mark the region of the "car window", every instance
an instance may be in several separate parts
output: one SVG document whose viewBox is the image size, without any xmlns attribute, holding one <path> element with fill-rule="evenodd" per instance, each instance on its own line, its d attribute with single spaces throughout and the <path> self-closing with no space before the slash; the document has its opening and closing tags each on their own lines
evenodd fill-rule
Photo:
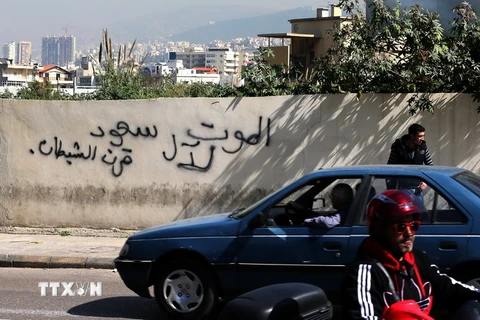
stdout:
<svg viewBox="0 0 480 320">
<path fill-rule="evenodd" d="M 360 184 L 362 178 L 336 178 L 328 177 L 328 178 L 312 180 L 292 192 L 268 208 L 264 213 L 267 219 L 266 226 L 270 227 L 275 226 L 304 226 L 305 219 L 336 214 L 338 211 L 336 207 L 339 207 L 338 200 L 332 199 L 332 189 L 339 184 L 346 184 L 352 190 L 353 196 L 349 201 L 346 212 L 350 212 L 349 210 L 354 202 L 355 196 L 355 186 Z"/>
<path fill-rule="evenodd" d="M 463 224 L 467 222 L 467 217 L 453 205 L 451 201 L 437 190 L 427 183 L 427 182 L 416 177 L 400 176 L 376 176 L 372 181 L 372 186 L 376 194 L 381 193 L 390 188 L 395 188 L 407 190 L 414 193 L 424 204 L 427 210 L 427 214 L 422 217 L 422 224 Z M 366 225 L 366 214 L 360 220 L 360 225 Z M 422 192 L 418 187 L 422 182 L 426 184 L 426 187 Z"/>
<path fill-rule="evenodd" d="M 292 193 L 283 198 L 279 201 L 277 205 L 285 205 L 290 202 L 298 199 L 303 195 L 310 191 L 312 188 L 316 188 L 318 183 L 318 181 L 312 181 L 308 183 L 297 189 Z"/>
<path fill-rule="evenodd" d="M 477 175 L 472 172 L 468 171 L 465 171 L 452 177 L 453 179 L 457 181 L 461 184 L 468 189 L 478 197 L 480 197 L 480 176 Z"/>
</svg>

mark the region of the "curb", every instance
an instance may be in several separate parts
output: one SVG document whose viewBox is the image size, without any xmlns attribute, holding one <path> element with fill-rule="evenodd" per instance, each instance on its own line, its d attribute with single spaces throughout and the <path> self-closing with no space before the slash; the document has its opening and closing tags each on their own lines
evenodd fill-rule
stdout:
<svg viewBox="0 0 480 320">
<path fill-rule="evenodd" d="M 67 257 L 45 256 L 18 255 L 0 254 L 0 267 L 21 268 L 77 268 L 81 269 L 85 268 L 102 269 L 113 269 L 115 268 L 113 259 L 109 258 L 99 258 L 77 257 Z"/>
</svg>

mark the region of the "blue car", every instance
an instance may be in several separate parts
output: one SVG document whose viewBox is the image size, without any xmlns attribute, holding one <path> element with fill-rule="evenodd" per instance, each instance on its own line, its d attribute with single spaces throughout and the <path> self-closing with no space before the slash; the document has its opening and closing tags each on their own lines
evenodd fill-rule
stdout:
<svg viewBox="0 0 480 320">
<path fill-rule="evenodd" d="M 227 301 L 245 292 L 275 283 L 296 282 L 309 283 L 322 288 L 333 303 L 337 301 L 345 266 L 354 260 L 359 244 L 368 234 L 366 223 L 366 205 L 374 195 L 393 188 L 410 190 L 422 198 L 428 211 L 422 218 L 422 223 L 414 245 L 426 251 L 434 263 L 457 279 L 477 286 L 480 277 L 480 176 L 462 168 L 435 166 L 421 166 L 374 165 L 328 168 L 312 172 L 246 208 L 231 212 L 176 221 L 139 232 L 129 237 L 114 264 L 126 286 L 142 297 L 151 297 L 149 288 L 153 286 L 154 296 L 160 307 L 174 319 L 201 319 L 211 314 L 221 299 Z M 329 229 L 307 225 L 305 219 L 337 213 L 330 198 L 332 188 L 341 182 L 352 188 L 353 197 L 342 223 Z M 420 185 L 427 186 L 422 191 Z"/>
</svg>

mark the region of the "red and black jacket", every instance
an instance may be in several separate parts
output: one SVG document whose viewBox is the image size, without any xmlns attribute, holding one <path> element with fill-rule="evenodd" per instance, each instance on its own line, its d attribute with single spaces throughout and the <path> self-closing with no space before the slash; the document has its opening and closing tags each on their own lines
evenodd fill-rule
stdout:
<svg viewBox="0 0 480 320">
<path fill-rule="evenodd" d="M 394 303 L 398 301 L 390 288 L 389 279 L 377 262 L 382 264 L 388 273 L 392 281 L 399 300 L 413 300 L 417 302 L 421 310 L 428 314 L 433 306 L 433 298 L 448 302 L 453 308 L 469 300 L 480 299 L 480 292 L 473 287 L 463 284 L 440 272 L 437 266 L 430 263 L 427 255 L 423 252 L 415 249 L 405 254 L 404 259 L 400 262 L 384 249 L 378 241 L 368 237 L 360 246 L 356 261 L 348 268 L 342 287 L 342 310 L 344 319 L 381 319 L 385 309 L 390 307 Z"/>
</svg>

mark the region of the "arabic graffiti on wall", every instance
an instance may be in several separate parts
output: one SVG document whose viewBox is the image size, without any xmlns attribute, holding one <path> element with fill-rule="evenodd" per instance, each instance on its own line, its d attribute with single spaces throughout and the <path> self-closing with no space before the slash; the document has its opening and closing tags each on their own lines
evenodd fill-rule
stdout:
<svg viewBox="0 0 480 320">
<path fill-rule="evenodd" d="M 202 122 L 200 126 L 213 134 L 206 136 L 200 135 L 190 128 L 186 130 L 187 140 L 179 139 L 175 133 L 171 135 L 171 144 L 166 151 L 162 151 L 163 159 L 168 162 L 176 161 L 177 168 L 201 172 L 207 172 L 212 167 L 216 153 L 219 149 L 226 154 L 235 154 L 242 150 L 246 145 L 253 146 L 257 145 L 264 141 L 264 145 L 268 147 L 271 142 L 271 119 L 267 117 L 266 121 L 260 116 L 258 120 L 258 130 L 251 134 L 245 134 L 242 130 L 237 130 L 232 134 L 226 129 L 219 135 L 215 135 L 215 124 Z M 97 139 L 108 139 L 108 146 L 105 151 L 100 151 L 100 146 L 90 144 L 83 149 L 78 141 L 73 142 L 73 149 L 67 150 L 62 140 L 55 136 L 51 142 L 44 139 L 39 142 L 36 150 L 30 149 L 30 154 L 35 155 L 37 150 L 40 155 L 48 157 L 52 156 L 56 159 L 63 159 L 69 166 L 76 160 L 88 160 L 93 161 L 98 160 L 109 167 L 113 176 L 118 177 L 123 174 L 125 167 L 133 164 L 133 148 L 124 145 L 127 136 L 155 140 L 158 136 L 157 125 L 136 128 L 125 121 L 119 121 L 114 127 L 106 131 L 102 127 L 98 126 L 95 132 L 90 132 L 91 136 Z M 193 151 L 200 147 L 208 148 L 208 159 L 196 159 Z M 236 146 L 231 149 L 224 146 L 219 147 L 220 142 L 225 141 L 234 138 Z M 188 148 L 189 159 L 180 159 L 179 148 Z M 190 140 L 194 142 L 185 142 Z"/>
</svg>

